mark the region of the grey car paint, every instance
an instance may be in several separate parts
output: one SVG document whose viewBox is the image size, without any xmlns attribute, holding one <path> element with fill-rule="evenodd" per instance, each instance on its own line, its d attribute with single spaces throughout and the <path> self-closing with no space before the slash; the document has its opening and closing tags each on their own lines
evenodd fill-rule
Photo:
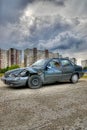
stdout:
<svg viewBox="0 0 87 130">
<path fill-rule="evenodd" d="M 54 82 L 59 81 L 61 80 L 62 72 L 62 67 L 61 66 L 57 67 L 55 67 L 53 63 L 55 62 L 59 62 L 59 63 L 61 62 L 57 59 L 52 59 L 52 61 L 51 59 L 47 65 L 47 68 L 44 72 L 45 77 L 45 81 L 46 83 L 50 83 Z"/>
<path fill-rule="evenodd" d="M 62 69 L 62 80 L 69 80 L 71 76 L 74 71 L 74 67 L 71 65 L 67 66 L 63 66 Z"/>
<path fill-rule="evenodd" d="M 62 75 L 62 71 L 56 68 L 55 69 L 53 68 L 47 68 L 49 69 L 45 71 L 45 81 L 46 83 L 50 83 L 55 82 L 59 80 L 59 82 Z"/>
<path fill-rule="evenodd" d="M 18 69 L 14 69 L 16 70 L 6 72 L 4 76 L 1 79 L 4 83 L 12 86 L 22 86 L 26 85 L 29 79 L 32 75 L 39 75 L 43 83 L 43 84 L 56 82 L 57 81 L 63 81 L 70 80 L 71 76 L 75 73 L 78 73 L 79 77 L 79 78 L 83 75 L 82 68 L 81 66 L 78 66 L 74 64 L 72 64 L 71 61 L 68 60 L 70 62 L 70 64 L 66 66 L 63 66 L 62 64 L 62 60 L 66 60 L 68 59 L 63 58 L 59 59 L 60 58 L 53 58 L 51 59 L 46 59 L 46 61 L 45 61 L 43 66 L 36 66 L 34 65 L 33 67 L 33 65 L 30 67 Z M 60 66 L 58 68 L 50 66 L 49 65 L 50 62 L 55 61 L 55 60 L 59 62 L 60 64 Z M 17 75 L 13 75 L 15 74 L 14 73 L 16 74 L 16 72 L 18 72 L 18 70 L 20 70 L 19 73 L 17 73 Z M 26 74 L 26 72 L 27 72 L 29 73 Z M 24 75 L 21 74 L 23 74 L 24 72 Z"/>
</svg>

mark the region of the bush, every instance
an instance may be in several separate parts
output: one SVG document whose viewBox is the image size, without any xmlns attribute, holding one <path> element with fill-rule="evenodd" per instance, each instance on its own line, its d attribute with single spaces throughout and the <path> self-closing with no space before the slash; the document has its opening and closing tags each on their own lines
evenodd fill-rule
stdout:
<svg viewBox="0 0 87 130">
<path fill-rule="evenodd" d="M 6 68 L 0 69 L 0 73 L 5 73 L 6 71 L 18 68 L 20 68 L 19 65 L 13 65 L 9 67 L 7 66 Z"/>
<path fill-rule="evenodd" d="M 12 70 L 13 69 L 20 68 L 19 65 L 13 65 L 9 67 L 7 67 L 7 70 Z"/>
<path fill-rule="evenodd" d="M 87 66 L 82 69 L 87 70 Z"/>
</svg>

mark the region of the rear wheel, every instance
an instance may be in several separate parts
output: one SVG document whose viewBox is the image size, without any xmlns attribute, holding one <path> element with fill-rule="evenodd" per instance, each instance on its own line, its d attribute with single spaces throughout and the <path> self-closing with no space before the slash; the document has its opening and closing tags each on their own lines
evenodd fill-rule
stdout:
<svg viewBox="0 0 87 130">
<path fill-rule="evenodd" d="M 31 75 L 33 76 L 29 77 L 28 84 L 29 88 L 36 89 L 41 87 L 42 86 L 42 82 L 40 76 L 36 75 Z"/>
<path fill-rule="evenodd" d="M 73 83 L 77 83 L 79 78 L 77 74 L 73 74 L 71 78 L 71 82 Z"/>
</svg>

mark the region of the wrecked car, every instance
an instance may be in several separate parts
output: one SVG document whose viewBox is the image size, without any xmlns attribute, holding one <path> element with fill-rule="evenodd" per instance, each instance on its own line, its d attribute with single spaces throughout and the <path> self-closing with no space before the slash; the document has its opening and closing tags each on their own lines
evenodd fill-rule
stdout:
<svg viewBox="0 0 87 130">
<path fill-rule="evenodd" d="M 33 89 L 39 88 L 44 84 L 48 84 L 58 82 L 69 81 L 73 83 L 77 83 L 78 81 L 83 75 L 84 74 L 81 66 L 75 64 L 71 61 L 69 59 L 63 58 L 53 58 L 49 59 L 41 59 L 37 61 L 29 67 L 16 69 L 11 71 L 7 71 L 1 79 L 5 84 L 12 86 L 24 86 L 26 85 L 30 88 L 35 88 Z"/>
</svg>

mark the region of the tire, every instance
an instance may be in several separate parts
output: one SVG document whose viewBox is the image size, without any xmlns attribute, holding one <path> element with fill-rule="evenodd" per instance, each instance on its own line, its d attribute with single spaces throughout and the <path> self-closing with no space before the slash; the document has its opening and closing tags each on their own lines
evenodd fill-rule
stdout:
<svg viewBox="0 0 87 130">
<path fill-rule="evenodd" d="M 32 75 L 30 78 L 29 76 L 28 83 L 29 88 L 34 89 L 40 88 L 42 86 L 42 82 L 40 76 L 36 75 Z"/>
<path fill-rule="evenodd" d="M 79 78 L 77 74 L 73 74 L 70 81 L 73 83 L 77 83 Z"/>
</svg>

